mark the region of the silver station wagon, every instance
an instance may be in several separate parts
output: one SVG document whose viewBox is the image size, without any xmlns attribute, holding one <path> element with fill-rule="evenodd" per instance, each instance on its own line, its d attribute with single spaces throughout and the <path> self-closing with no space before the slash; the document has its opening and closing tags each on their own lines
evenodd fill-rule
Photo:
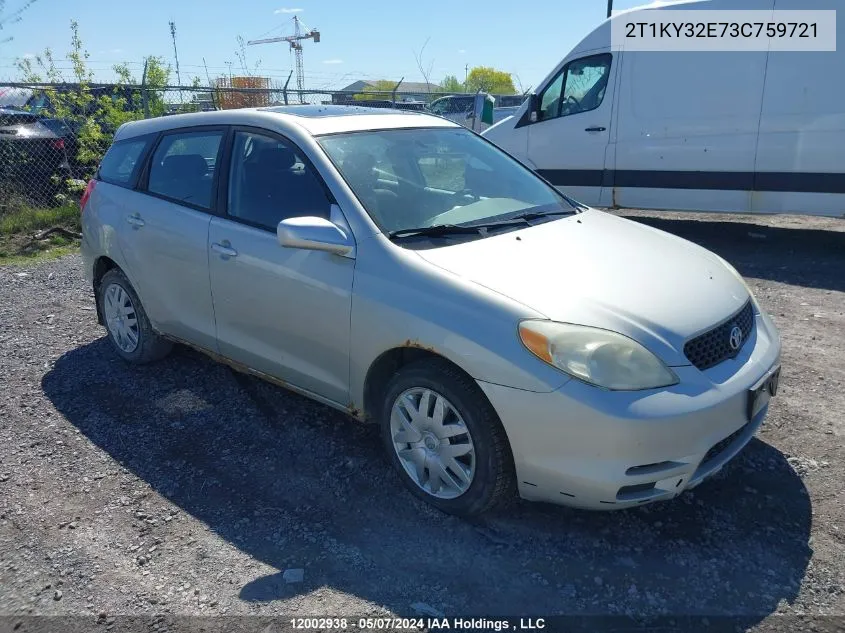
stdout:
<svg viewBox="0 0 845 633">
<path fill-rule="evenodd" d="M 449 121 L 432 115 L 348 107 L 293 106 L 182 115 L 122 125 L 82 201 L 84 263 L 97 299 L 97 313 L 118 355 L 135 364 L 162 359 L 176 341 L 379 426 L 390 461 L 411 493 L 446 512 L 472 516 L 514 496 L 595 509 L 612 509 L 672 498 L 717 471 L 741 450 L 761 425 L 777 388 L 781 344 L 777 331 L 736 270 L 719 257 L 687 241 L 579 204 L 481 137 Z"/>
</svg>

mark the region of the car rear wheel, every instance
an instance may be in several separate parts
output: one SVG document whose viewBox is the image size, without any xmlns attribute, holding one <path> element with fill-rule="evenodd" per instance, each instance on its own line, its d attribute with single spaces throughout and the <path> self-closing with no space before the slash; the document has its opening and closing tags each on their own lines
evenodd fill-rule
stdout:
<svg viewBox="0 0 845 633">
<path fill-rule="evenodd" d="M 126 277 L 120 270 L 112 269 L 104 275 L 98 287 L 98 300 L 101 313 L 107 329 L 109 338 L 116 352 L 126 361 L 138 364 L 148 363 L 162 358 L 168 354 L 172 348 L 172 344 L 154 331 L 136 293 Z"/>
<path fill-rule="evenodd" d="M 495 412 L 475 382 L 468 376 L 447 362 L 431 359 L 409 365 L 394 376 L 386 387 L 381 418 L 382 437 L 390 459 L 407 488 L 416 496 L 444 512 L 461 516 L 479 515 L 515 496 L 515 481 L 512 459 L 505 432 Z"/>
</svg>

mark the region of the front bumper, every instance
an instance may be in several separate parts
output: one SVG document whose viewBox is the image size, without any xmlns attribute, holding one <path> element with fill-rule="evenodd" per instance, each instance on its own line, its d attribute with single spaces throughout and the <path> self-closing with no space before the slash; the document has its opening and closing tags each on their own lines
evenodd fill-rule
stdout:
<svg viewBox="0 0 845 633">
<path fill-rule="evenodd" d="M 501 418 L 512 447 L 520 495 L 524 498 L 592 509 L 616 509 L 672 498 L 718 471 L 748 443 L 762 423 L 768 410 L 767 404 L 749 421 L 748 416 L 748 392 L 779 368 L 781 344 L 778 333 L 768 317 L 757 312 L 754 331 L 738 356 L 703 372 L 692 366 L 673 368 L 681 382 L 666 389 L 633 392 L 605 391 L 573 379 L 554 392 L 538 393 L 478 382 Z"/>
</svg>

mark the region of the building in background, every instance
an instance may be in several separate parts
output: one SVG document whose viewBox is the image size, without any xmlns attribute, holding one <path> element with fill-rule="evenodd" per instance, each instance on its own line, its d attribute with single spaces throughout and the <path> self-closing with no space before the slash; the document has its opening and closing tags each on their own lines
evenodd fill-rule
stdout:
<svg viewBox="0 0 845 633">
<path fill-rule="evenodd" d="M 265 77 L 238 76 L 234 77 L 224 77 L 218 78 L 216 84 L 219 109 L 232 109 L 252 107 L 261 107 L 270 105 L 270 79 Z"/>
<path fill-rule="evenodd" d="M 432 96 L 442 92 L 442 87 L 437 84 L 433 84 L 422 82 L 411 82 L 403 81 L 399 86 L 397 93 L 397 101 L 430 101 Z M 358 80 L 338 91 L 332 93 L 331 103 L 346 103 L 354 99 L 354 94 L 362 94 L 366 92 L 374 92 L 379 86 L 390 85 L 395 86 L 397 82 L 388 80 L 373 81 L 365 80 Z M 389 94 L 385 92 L 377 93 L 385 99 Z"/>
</svg>

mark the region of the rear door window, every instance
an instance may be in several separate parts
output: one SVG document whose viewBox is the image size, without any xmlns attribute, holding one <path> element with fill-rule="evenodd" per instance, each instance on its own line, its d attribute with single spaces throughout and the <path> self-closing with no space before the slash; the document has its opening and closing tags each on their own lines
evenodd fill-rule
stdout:
<svg viewBox="0 0 845 633">
<path fill-rule="evenodd" d="M 219 151 L 224 132 L 220 130 L 170 133 L 164 136 L 153 154 L 150 166 L 147 190 L 151 193 L 185 204 L 202 209 L 211 209 L 214 190 L 214 179 Z"/>
<path fill-rule="evenodd" d="M 98 179 L 108 183 L 126 187 L 131 186 L 142 155 L 149 142 L 148 138 L 142 139 L 131 139 L 114 143 L 103 158 L 98 173 Z"/>
</svg>

